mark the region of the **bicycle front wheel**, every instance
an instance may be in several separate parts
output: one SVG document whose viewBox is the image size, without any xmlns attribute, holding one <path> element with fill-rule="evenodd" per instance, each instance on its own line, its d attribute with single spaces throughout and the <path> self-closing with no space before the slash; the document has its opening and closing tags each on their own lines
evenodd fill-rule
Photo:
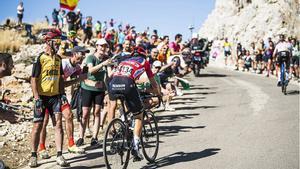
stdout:
<svg viewBox="0 0 300 169">
<path fill-rule="evenodd" d="M 109 169 L 118 168 L 118 169 L 122 168 L 123 169 L 127 168 L 127 167 L 129 160 L 130 152 L 128 138 L 128 132 L 126 126 L 122 120 L 118 119 L 113 119 L 109 124 L 106 130 L 104 140 L 103 146 L 103 150 L 105 161 L 106 167 Z"/>
<path fill-rule="evenodd" d="M 143 123 L 142 135 L 141 140 L 142 150 L 145 157 L 150 163 L 154 162 L 157 156 L 159 147 L 159 133 L 158 129 L 157 120 L 155 116 L 151 111 L 146 111 L 148 112 L 145 112 Z"/>
</svg>

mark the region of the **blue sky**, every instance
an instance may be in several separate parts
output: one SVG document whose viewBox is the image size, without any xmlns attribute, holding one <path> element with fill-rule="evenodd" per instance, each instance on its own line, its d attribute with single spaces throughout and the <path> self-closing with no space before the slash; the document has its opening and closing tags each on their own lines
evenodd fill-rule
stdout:
<svg viewBox="0 0 300 169">
<path fill-rule="evenodd" d="M 81 10 L 84 16 L 93 16 L 93 21 L 100 20 L 100 21 L 109 20 L 112 18 L 118 23 L 122 21 L 123 24 L 128 23 L 137 27 L 137 31 L 144 31 L 148 25 L 151 30 L 156 29 L 158 30 L 159 35 L 170 35 L 170 39 L 173 40 L 176 33 L 182 33 L 185 39 L 190 37 L 189 25 L 194 25 L 195 29 L 194 31 L 198 30 L 214 7 L 215 0 L 125 0 L 80 0 L 80 1 L 77 7 Z M 23 0 L 25 9 L 24 22 L 34 22 L 44 20 L 44 16 L 47 15 L 51 21 L 51 13 L 54 8 L 59 8 L 59 0 Z M 0 5 L 0 21 L 4 21 L 8 17 L 16 18 L 16 8 L 20 0 L 1 0 Z"/>
</svg>

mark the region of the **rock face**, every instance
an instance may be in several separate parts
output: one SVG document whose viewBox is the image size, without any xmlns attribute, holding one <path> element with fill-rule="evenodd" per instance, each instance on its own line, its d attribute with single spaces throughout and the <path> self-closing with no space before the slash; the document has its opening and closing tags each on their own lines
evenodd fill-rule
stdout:
<svg viewBox="0 0 300 169">
<path fill-rule="evenodd" d="M 199 32 L 199 37 L 207 37 L 211 39 L 228 37 L 230 41 L 239 42 L 246 45 L 250 44 L 252 42 L 257 42 L 261 38 L 265 39 L 269 37 L 277 37 L 281 33 L 288 35 L 296 36 L 300 38 L 300 0 L 216 0 L 215 8 L 202 26 Z"/>
</svg>

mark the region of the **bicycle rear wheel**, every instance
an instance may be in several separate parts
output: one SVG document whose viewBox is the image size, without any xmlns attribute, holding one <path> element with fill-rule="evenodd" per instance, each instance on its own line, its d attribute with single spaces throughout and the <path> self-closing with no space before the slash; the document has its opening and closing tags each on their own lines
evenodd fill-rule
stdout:
<svg viewBox="0 0 300 169">
<path fill-rule="evenodd" d="M 106 130 L 104 139 L 103 150 L 105 161 L 106 166 L 108 169 L 119 168 L 117 169 L 123 168 L 123 169 L 127 168 L 127 167 L 129 160 L 130 152 L 128 138 L 128 132 L 126 126 L 122 120 L 118 119 L 113 119 L 109 124 Z"/>
<path fill-rule="evenodd" d="M 142 150 L 145 157 L 150 163 L 154 162 L 157 156 L 159 147 L 159 134 L 157 122 L 155 115 L 150 111 L 146 111 L 148 112 L 145 112 L 143 123 L 143 127 L 141 140 Z"/>
<path fill-rule="evenodd" d="M 285 66 L 283 62 L 281 65 L 281 73 L 280 71 L 281 77 L 281 85 L 282 93 L 286 94 L 285 93 L 286 89 L 286 81 L 285 83 L 286 79 L 285 72 Z"/>
</svg>

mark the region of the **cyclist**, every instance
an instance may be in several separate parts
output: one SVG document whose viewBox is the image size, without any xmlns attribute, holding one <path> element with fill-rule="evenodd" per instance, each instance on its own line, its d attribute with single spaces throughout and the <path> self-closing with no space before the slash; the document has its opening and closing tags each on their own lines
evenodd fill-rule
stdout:
<svg viewBox="0 0 300 169">
<path fill-rule="evenodd" d="M 37 152 L 40 136 L 45 114 L 45 109 L 49 110 L 51 117 L 55 116 L 55 120 L 53 122 L 55 125 L 55 140 L 57 152 L 57 157 L 56 161 L 58 165 L 63 166 L 68 166 L 68 162 L 64 158 L 62 155 L 63 135 L 62 122 L 61 101 L 61 96 L 64 92 L 64 87 L 62 64 L 61 58 L 57 54 L 58 49 L 61 38 L 61 32 L 57 30 L 52 30 L 43 35 L 46 42 L 45 52 L 36 58 L 33 64 L 31 83 L 34 99 L 34 109 L 33 122 L 34 122 L 31 135 L 32 145 L 31 144 L 32 151 L 30 160 L 29 165 L 31 167 L 38 167 L 37 158 Z"/>
<path fill-rule="evenodd" d="M 134 134 L 134 147 L 132 153 L 134 157 L 134 161 L 141 161 L 143 158 L 139 151 L 139 147 L 142 128 L 143 108 L 136 85 L 135 80 L 139 78 L 145 71 L 147 75 L 154 90 L 155 94 L 161 96 L 160 92 L 159 87 L 154 78 L 154 74 L 151 70 L 149 62 L 145 59 L 146 55 L 144 49 L 137 47 L 139 48 L 135 48 L 131 55 L 133 56 L 127 59 L 126 59 L 119 64 L 113 71 L 109 85 L 108 90 L 111 103 L 109 110 L 108 120 L 109 122 L 113 119 L 115 115 L 116 103 L 116 99 L 115 94 L 121 94 L 125 95 L 128 108 L 133 114 L 135 119 Z"/>
<path fill-rule="evenodd" d="M 226 37 L 225 36 L 225 41 L 223 45 L 224 53 L 225 61 L 225 65 L 226 67 L 228 63 L 227 59 L 228 61 L 228 57 L 231 57 L 231 46 L 232 46 L 230 42 L 228 42 L 228 38 Z"/>
<path fill-rule="evenodd" d="M 86 72 L 85 74 L 81 74 L 81 69 L 80 65 L 83 59 L 85 54 L 85 53 L 89 51 L 83 47 L 77 46 L 72 49 L 72 56 L 71 58 L 63 59 L 62 62 L 62 66 L 64 74 L 64 80 L 66 80 L 70 77 L 75 77 L 69 81 L 65 81 L 65 87 L 71 86 L 72 85 L 78 83 L 83 80 L 86 79 Z M 68 151 L 71 153 L 77 153 L 81 154 L 84 153 L 84 150 L 78 147 L 74 144 L 74 139 L 73 135 L 74 131 L 73 116 L 69 103 L 65 94 L 63 94 L 61 100 L 62 98 L 62 103 L 61 110 L 66 121 L 66 130 L 68 138 Z M 49 119 L 49 113 L 46 113 L 45 115 L 43 127 L 41 132 L 39 153 L 41 157 L 41 158 L 45 159 L 50 158 L 50 157 L 45 147 L 46 135 L 46 127 L 48 123 Z"/>
<path fill-rule="evenodd" d="M 277 64 L 276 66 L 278 71 L 278 69 L 280 70 L 280 65 L 281 65 L 283 61 L 283 57 L 288 57 L 286 58 L 285 59 L 287 75 L 286 79 L 289 79 L 289 74 L 288 72 L 289 68 L 289 64 L 291 56 L 291 53 L 289 47 L 290 46 L 288 42 L 284 40 L 286 39 L 285 38 L 283 34 L 280 34 L 279 37 L 279 41 L 276 45 L 275 49 L 274 50 L 273 57 L 275 58 L 277 55 L 276 61 L 277 59 Z M 282 84 L 280 76 L 280 71 L 279 72 L 278 77 L 278 81 L 277 86 L 281 86 Z"/>
</svg>

